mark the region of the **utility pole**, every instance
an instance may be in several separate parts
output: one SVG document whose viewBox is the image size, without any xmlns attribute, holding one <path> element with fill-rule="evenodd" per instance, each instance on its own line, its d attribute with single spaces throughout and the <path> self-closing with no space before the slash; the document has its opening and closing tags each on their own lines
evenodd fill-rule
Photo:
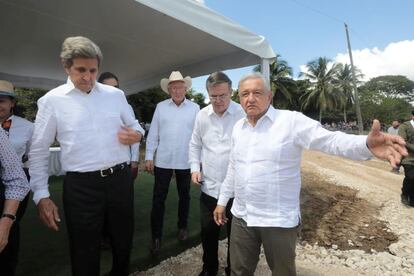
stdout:
<svg viewBox="0 0 414 276">
<path fill-rule="evenodd" d="M 357 118 L 359 133 L 362 134 L 363 130 L 363 125 L 361 112 L 360 107 L 356 82 L 355 71 L 353 63 L 353 59 L 352 54 L 351 47 L 348 30 L 348 27 L 346 23 L 344 23 L 345 27 L 347 41 L 348 49 L 350 60 L 352 76 L 352 81 L 354 93 L 355 102 Z"/>
</svg>

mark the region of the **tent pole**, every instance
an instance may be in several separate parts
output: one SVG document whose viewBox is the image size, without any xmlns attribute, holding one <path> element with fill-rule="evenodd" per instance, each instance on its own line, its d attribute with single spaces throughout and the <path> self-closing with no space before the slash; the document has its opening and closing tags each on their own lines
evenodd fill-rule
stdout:
<svg viewBox="0 0 414 276">
<path fill-rule="evenodd" d="M 261 72 L 262 74 L 265 78 L 268 84 L 268 87 L 270 87 L 270 59 L 263 58 L 261 61 Z"/>
</svg>

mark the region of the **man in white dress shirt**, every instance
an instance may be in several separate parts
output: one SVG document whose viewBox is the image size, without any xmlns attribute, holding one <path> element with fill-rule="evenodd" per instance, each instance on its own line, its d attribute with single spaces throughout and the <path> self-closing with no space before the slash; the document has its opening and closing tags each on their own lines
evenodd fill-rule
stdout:
<svg viewBox="0 0 414 276">
<path fill-rule="evenodd" d="M 202 276 L 217 275 L 219 263 L 218 258 L 218 244 L 220 231 L 220 227 L 214 222 L 213 216 L 213 212 L 216 206 L 221 184 L 225 177 L 228 165 L 228 161 L 230 152 L 230 140 L 233 127 L 236 122 L 245 116 L 245 114 L 240 105 L 231 100 L 232 90 L 232 83 L 228 76 L 222 72 L 214 72 L 206 79 L 206 86 L 211 104 L 201 110 L 197 115 L 190 145 L 189 152 L 189 161 L 191 166 L 192 180 L 195 183 L 201 185 L 200 207 L 201 238 L 203 250 L 203 271 L 198 275 Z M 226 208 L 227 216 L 231 221 L 231 214 L 230 212 L 232 200 L 229 200 Z M 229 276 L 230 270 L 229 247 L 228 249 L 226 273 Z M 230 238 L 230 220 L 227 229 L 228 242 Z"/>
<path fill-rule="evenodd" d="M 154 255 L 159 253 L 161 243 L 165 204 L 172 175 L 175 172 L 178 193 L 179 197 L 178 210 L 178 239 L 183 240 L 187 239 L 187 229 L 190 199 L 190 184 L 191 180 L 190 167 L 188 161 L 188 147 L 196 116 L 199 110 L 199 106 L 185 98 L 187 90 L 191 88 L 191 78 L 187 76 L 184 78 L 179 71 L 173 71 L 168 79 L 166 78 L 162 79 L 160 84 L 163 91 L 169 94 L 171 98 L 158 103 L 152 120 L 146 143 L 146 170 L 151 173 L 154 173 L 155 178 L 151 216 L 151 222 L 152 238 L 150 246 L 150 252 Z M 154 166 L 154 154 L 156 157 Z"/>
<path fill-rule="evenodd" d="M 230 198 L 235 197 L 231 211 L 233 215 L 230 250 L 232 275 L 253 275 L 259 258 L 261 244 L 263 244 L 266 259 L 273 275 L 296 275 L 295 262 L 295 250 L 298 227 L 300 223 L 300 205 L 299 198 L 301 185 L 300 168 L 302 149 L 315 149 L 328 153 L 361 160 L 367 159 L 374 155 L 378 158 L 388 160 L 394 168 L 397 165 L 402 155 L 406 155 L 405 143 L 402 138 L 380 132 L 380 123 L 375 119 L 369 136 L 348 135 L 341 132 L 331 132 L 322 128 L 319 123 L 297 112 L 275 109 L 271 106 L 272 94 L 264 77 L 257 73 L 251 73 L 239 81 L 239 95 L 241 104 L 247 115 L 245 119 L 240 121 L 234 126 L 231 142 L 231 150 L 228 171 L 222 186 L 214 216 L 216 223 L 220 225 L 226 223 L 225 206 Z"/>
<path fill-rule="evenodd" d="M 123 92 L 117 88 L 97 83 L 96 78 L 103 57 L 99 47 L 86 37 L 69 37 L 62 43 L 61 60 L 68 77 L 67 83 L 51 90 L 38 100 L 38 109 L 29 157 L 31 161 L 29 165 L 31 178 L 30 182 L 41 220 L 51 229 L 58 231 L 60 219 L 57 207 L 50 198 L 48 187 L 48 165 L 49 147 L 56 139 L 60 143 L 62 168 L 66 173 L 63 188 L 63 204 L 68 232 L 73 275 L 100 275 L 100 243 L 104 217 L 107 217 L 107 230 L 110 236 L 113 258 L 112 275 L 129 275 L 129 261 L 133 232 L 133 189 L 130 171 L 126 163 L 130 155 L 129 145 L 140 141 L 144 132 L 130 112 Z"/>
</svg>

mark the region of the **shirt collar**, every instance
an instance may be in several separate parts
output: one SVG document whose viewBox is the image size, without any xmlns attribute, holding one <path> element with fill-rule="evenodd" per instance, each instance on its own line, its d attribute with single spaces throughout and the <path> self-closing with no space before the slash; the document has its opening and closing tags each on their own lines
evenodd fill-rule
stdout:
<svg viewBox="0 0 414 276">
<path fill-rule="evenodd" d="M 231 115 L 236 111 L 236 104 L 232 101 L 230 101 L 230 103 L 228 107 L 221 117 L 222 117 L 227 113 Z M 214 110 L 212 104 L 210 104 L 209 107 L 208 112 L 208 116 L 210 116 L 214 114 L 218 115 L 214 112 Z"/>
<path fill-rule="evenodd" d="M 256 126 L 258 126 L 263 120 L 267 119 L 271 121 L 272 122 L 274 122 L 276 118 L 277 114 L 277 110 L 271 105 L 269 105 L 269 107 L 266 113 L 257 121 Z M 244 126 L 248 124 L 249 124 L 247 116 L 247 114 L 244 120 Z"/>
<path fill-rule="evenodd" d="M 67 88 L 67 90 L 65 92 L 67 95 L 69 92 L 76 91 L 86 94 L 85 92 L 81 91 L 75 87 L 73 83 L 70 79 L 70 77 L 68 77 L 67 80 L 66 84 Z M 91 91 L 98 91 L 97 86 L 98 88 L 98 84 L 99 85 L 97 81 L 96 80 L 94 87 L 92 88 L 90 93 L 89 94 L 93 92 Z"/>
<path fill-rule="evenodd" d="M 169 98 L 168 101 L 169 104 L 172 104 L 178 107 L 182 106 L 182 105 L 186 105 L 188 103 L 188 99 L 186 97 L 184 100 L 179 106 L 177 106 L 173 100 L 171 99 L 173 98 Z"/>
</svg>

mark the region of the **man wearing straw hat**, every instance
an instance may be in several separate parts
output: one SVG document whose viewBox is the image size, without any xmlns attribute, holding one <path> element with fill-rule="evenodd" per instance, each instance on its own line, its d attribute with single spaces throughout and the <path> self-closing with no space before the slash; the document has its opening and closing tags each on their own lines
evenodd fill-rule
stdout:
<svg viewBox="0 0 414 276">
<path fill-rule="evenodd" d="M 199 110 L 199 106 L 185 98 L 186 93 L 191 87 L 192 82 L 189 76 L 184 78 L 179 71 L 173 71 L 168 79 L 166 78 L 162 79 L 160 83 L 162 90 L 170 95 L 171 98 L 158 103 L 152 120 L 151 125 L 147 139 L 146 148 L 145 165 L 147 171 L 154 174 L 155 178 L 151 216 L 151 220 L 152 240 L 150 246 L 150 251 L 153 255 L 158 253 L 160 249 L 165 206 L 165 202 L 168 192 L 169 186 L 173 173 L 175 174 L 179 198 L 178 211 L 178 239 L 182 241 L 187 239 L 188 234 L 187 229 L 187 223 L 189 211 L 190 195 L 190 183 L 191 179 L 190 166 L 188 160 L 188 150 L 195 119 Z"/>
</svg>

